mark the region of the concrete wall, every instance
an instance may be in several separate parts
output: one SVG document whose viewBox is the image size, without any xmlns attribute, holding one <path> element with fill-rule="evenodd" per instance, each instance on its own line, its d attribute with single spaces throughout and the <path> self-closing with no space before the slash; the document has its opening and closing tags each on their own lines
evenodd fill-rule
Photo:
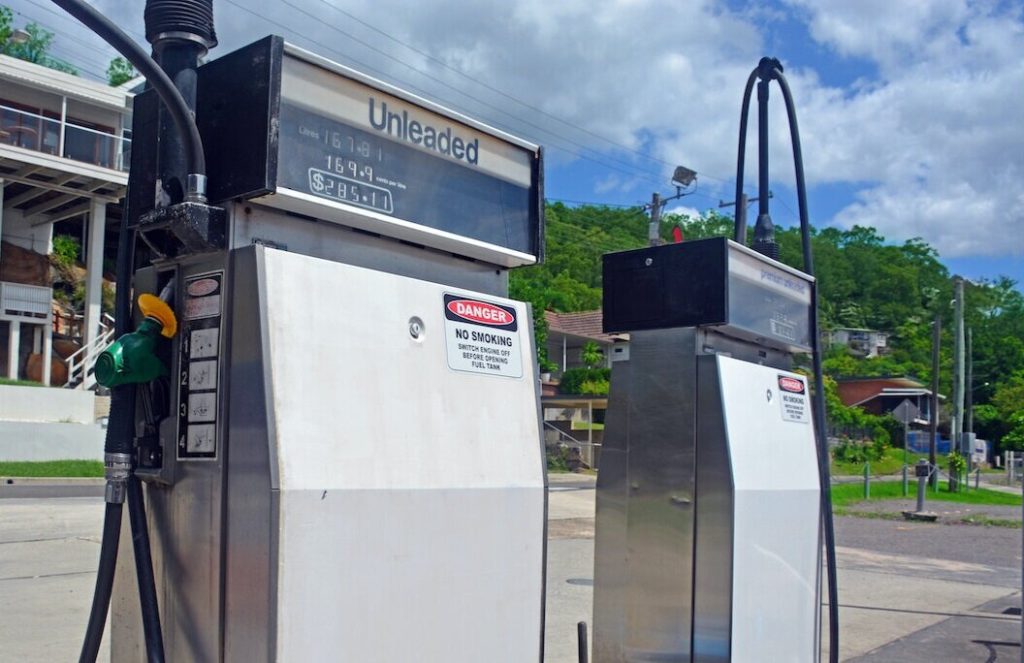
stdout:
<svg viewBox="0 0 1024 663">
<path fill-rule="evenodd" d="M 52 388 L 8 385 L 0 385 L 0 422 L 56 422 L 90 424 L 95 423 L 95 396 L 92 391 Z"/>
<path fill-rule="evenodd" d="M 103 460 L 103 449 L 106 430 L 100 426 L 93 424 L 65 423 L 15 422 L 0 421 L 0 461 L 35 461 L 80 459 Z"/>
<path fill-rule="evenodd" d="M 48 223 L 32 226 L 24 217 L 21 210 L 11 208 L 2 211 L 2 239 L 20 247 L 44 254 L 52 253 L 52 244 L 53 224 Z"/>
</svg>

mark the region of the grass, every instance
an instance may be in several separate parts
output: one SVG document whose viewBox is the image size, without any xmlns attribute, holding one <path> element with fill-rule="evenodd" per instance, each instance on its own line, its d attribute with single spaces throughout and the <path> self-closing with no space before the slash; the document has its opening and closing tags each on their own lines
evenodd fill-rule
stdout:
<svg viewBox="0 0 1024 663">
<path fill-rule="evenodd" d="M 900 474 L 904 460 L 902 448 L 888 448 L 879 460 L 870 461 L 870 471 L 872 475 Z M 864 462 L 854 462 L 832 461 L 831 471 L 833 475 L 846 476 L 859 476 L 863 474 Z M 927 456 L 911 453 L 907 454 L 907 463 L 912 466 L 918 459 L 923 458 L 927 460 Z"/>
<path fill-rule="evenodd" d="M 1022 496 L 985 489 L 974 489 L 950 494 L 946 481 L 939 481 L 939 492 L 934 492 L 929 487 L 925 499 L 969 504 L 1021 506 Z M 832 504 L 837 508 L 844 508 L 863 500 L 863 486 L 861 482 L 832 485 Z M 870 500 L 899 499 L 903 498 L 901 481 L 876 482 L 870 484 Z M 916 486 L 911 483 L 910 494 L 906 497 L 911 498 L 916 497 Z"/>
<path fill-rule="evenodd" d="M 22 386 L 41 387 L 45 386 L 40 382 L 25 380 L 21 380 L 6 378 L 0 378 L 0 385 Z"/>
<path fill-rule="evenodd" d="M 40 461 L 36 462 L 20 461 L 0 461 L 0 476 L 21 478 L 30 477 L 61 478 L 104 477 L 104 466 L 101 461 L 93 460 L 59 460 L 57 461 Z"/>
</svg>

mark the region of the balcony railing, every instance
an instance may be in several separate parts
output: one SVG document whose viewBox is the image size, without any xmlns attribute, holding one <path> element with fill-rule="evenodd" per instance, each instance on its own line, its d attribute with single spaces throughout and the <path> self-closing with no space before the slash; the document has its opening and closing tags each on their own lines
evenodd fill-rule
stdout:
<svg viewBox="0 0 1024 663">
<path fill-rule="evenodd" d="M 130 139 L 52 118 L 0 105 L 0 144 L 6 144 L 96 165 L 106 168 L 124 171 L 128 169 L 130 153 Z"/>
<path fill-rule="evenodd" d="M 44 321 L 49 318 L 51 310 L 52 288 L 0 281 L 0 314 L 13 317 L 38 321 Z"/>
</svg>

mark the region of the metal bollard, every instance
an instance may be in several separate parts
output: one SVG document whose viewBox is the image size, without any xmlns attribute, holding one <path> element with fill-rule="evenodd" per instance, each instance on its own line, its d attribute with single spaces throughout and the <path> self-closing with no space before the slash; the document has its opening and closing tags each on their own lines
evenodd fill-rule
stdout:
<svg viewBox="0 0 1024 663">
<path fill-rule="evenodd" d="M 916 512 L 920 513 L 924 511 L 926 485 L 931 469 L 929 463 L 921 458 L 915 466 L 915 475 L 918 481 L 917 498 Z"/>
</svg>

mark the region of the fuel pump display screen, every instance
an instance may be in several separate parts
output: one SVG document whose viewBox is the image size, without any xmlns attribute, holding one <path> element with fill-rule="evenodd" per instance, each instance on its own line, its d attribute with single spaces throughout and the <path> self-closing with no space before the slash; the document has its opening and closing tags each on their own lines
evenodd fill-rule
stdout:
<svg viewBox="0 0 1024 663">
<path fill-rule="evenodd" d="M 542 194 L 540 190 L 541 149 L 367 76 L 285 44 L 281 68 L 275 196 L 267 198 L 272 205 L 383 235 L 509 266 L 534 263 L 540 252 Z"/>
<path fill-rule="evenodd" d="M 414 120 L 392 121 L 392 128 L 404 135 L 409 146 L 283 101 L 281 109 L 281 144 L 278 185 L 337 202 L 526 253 L 533 251 L 530 223 L 530 188 L 472 168 L 480 159 L 479 138 L 465 139 L 449 126 L 424 135 L 424 126 Z M 374 102 L 368 103 L 367 120 L 386 124 L 390 111 Z M 430 147 L 416 149 L 430 138 Z"/>
</svg>

